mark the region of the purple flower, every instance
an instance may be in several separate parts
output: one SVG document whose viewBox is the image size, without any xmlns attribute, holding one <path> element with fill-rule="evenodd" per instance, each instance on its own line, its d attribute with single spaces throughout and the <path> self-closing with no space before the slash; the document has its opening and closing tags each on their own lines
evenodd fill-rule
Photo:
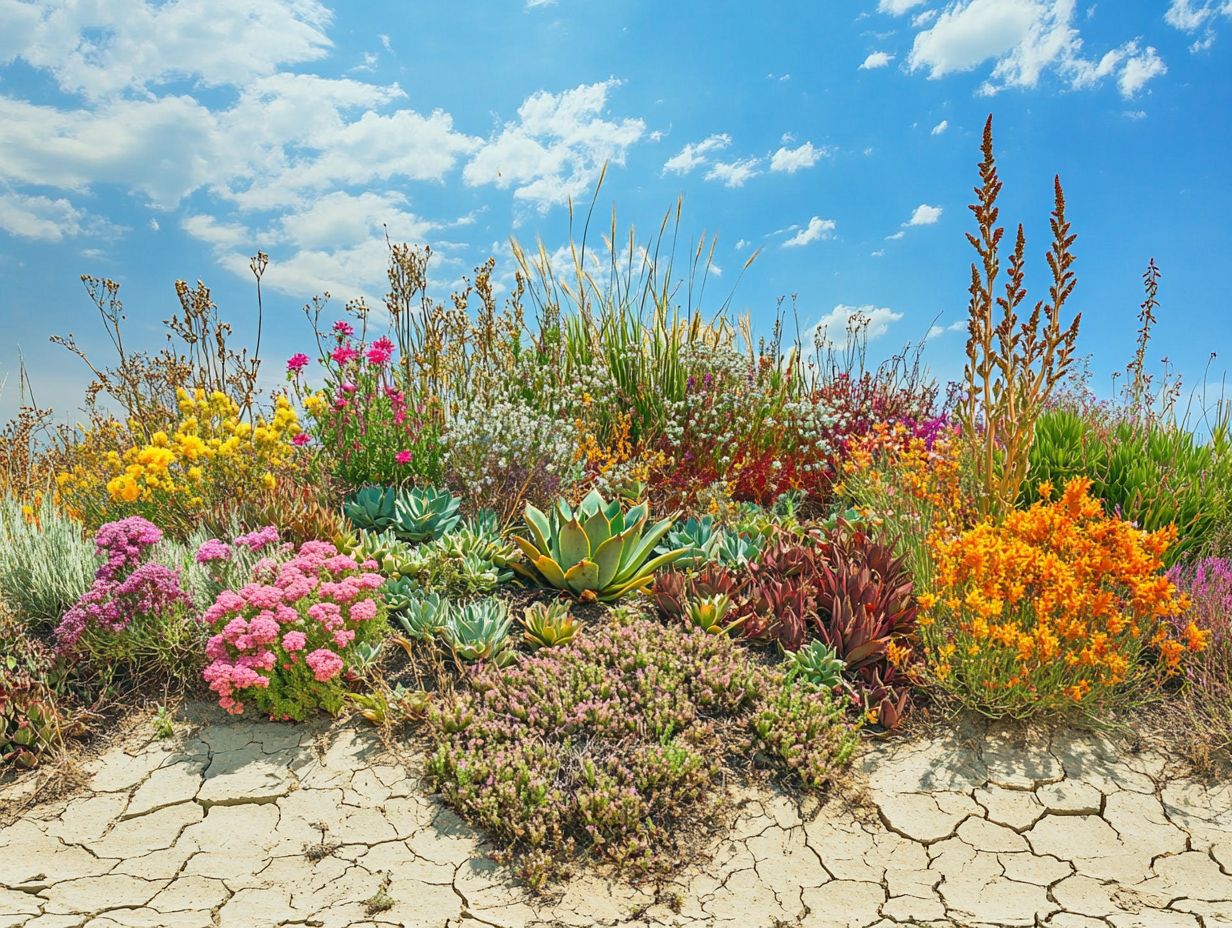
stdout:
<svg viewBox="0 0 1232 928">
<path fill-rule="evenodd" d="M 197 563 L 205 564 L 217 561 L 229 561 L 232 555 L 232 550 L 229 545 L 217 539 L 209 539 L 201 544 L 196 553 L 195 558 Z"/>
</svg>

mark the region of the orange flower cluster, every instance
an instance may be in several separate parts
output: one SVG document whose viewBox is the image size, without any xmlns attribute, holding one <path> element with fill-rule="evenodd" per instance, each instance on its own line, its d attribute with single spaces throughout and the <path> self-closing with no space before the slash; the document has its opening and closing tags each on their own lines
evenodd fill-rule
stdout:
<svg viewBox="0 0 1232 928">
<path fill-rule="evenodd" d="M 902 424 L 875 423 L 869 432 L 853 440 L 849 450 L 845 487 L 860 484 L 887 494 L 897 503 L 911 503 L 914 510 L 922 505 L 935 517 L 942 516 L 945 522 L 952 523 L 959 518 L 965 507 L 961 490 L 959 449 L 955 440 L 948 436 L 939 436 L 930 443 L 914 435 Z"/>
<path fill-rule="evenodd" d="M 1011 512 L 1000 526 L 986 521 L 950 540 L 934 542 L 935 584 L 932 592 L 919 596 L 921 633 L 933 679 L 985 714 L 1019 716 L 1112 699 L 1158 669 L 1168 675 L 1177 669 L 1186 650 L 1201 650 L 1206 638 L 1195 626 L 1177 641 L 1165 619 L 1183 611 L 1188 604 L 1163 571 L 1163 554 L 1176 537 L 1175 527 L 1147 533 L 1120 519 L 1106 517 L 1086 478 L 1074 478 L 1054 502 L 1049 487 L 1043 487 L 1044 498 L 1029 509 Z M 1153 669 L 1146 655 L 1156 656 Z"/>
</svg>

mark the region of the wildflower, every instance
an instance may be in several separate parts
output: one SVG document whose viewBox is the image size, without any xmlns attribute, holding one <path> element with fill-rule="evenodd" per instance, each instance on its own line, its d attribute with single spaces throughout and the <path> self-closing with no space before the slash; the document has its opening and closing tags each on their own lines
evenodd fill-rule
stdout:
<svg viewBox="0 0 1232 928">
<path fill-rule="evenodd" d="M 217 539 L 209 539 L 201 544 L 195 555 L 196 563 L 205 564 L 213 562 L 230 560 L 232 553 L 231 546 Z"/>
<path fill-rule="evenodd" d="M 307 445 L 310 439 L 307 433 L 301 432 L 292 439 L 292 444 L 297 447 L 301 447 Z"/>
<path fill-rule="evenodd" d="M 339 339 L 343 339 L 351 337 L 354 333 L 353 327 L 345 321 L 340 320 L 333 323 L 332 330 Z"/>
<path fill-rule="evenodd" d="M 342 670 L 344 665 L 342 659 L 334 652 L 326 648 L 320 648 L 308 654 L 305 661 L 314 674 L 314 678 L 319 682 L 325 682 L 337 676 Z"/>
<path fill-rule="evenodd" d="M 310 360 L 307 354 L 301 353 L 295 353 L 287 362 L 287 370 L 293 373 L 297 373 L 301 371 L 308 365 Z"/>
<path fill-rule="evenodd" d="M 345 366 L 359 357 L 359 351 L 348 345 L 341 345 L 330 353 L 330 356 L 337 364 Z"/>
<path fill-rule="evenodd" d="M 411 463 L 413 459 L 413 453 L 409 450 L 405 449 L 395 453 L 395 461 L 400 465 L 406 465 Z"/>
<path fill-rule="evenodd" d="M 378 366 L 382 366 L 388 362 L 392 356 L 394 348 L 392 341 L 387 337 L 381 337 L 372 343 L 367 352 L 366 357 L 369 363 Z"/>
</svg>

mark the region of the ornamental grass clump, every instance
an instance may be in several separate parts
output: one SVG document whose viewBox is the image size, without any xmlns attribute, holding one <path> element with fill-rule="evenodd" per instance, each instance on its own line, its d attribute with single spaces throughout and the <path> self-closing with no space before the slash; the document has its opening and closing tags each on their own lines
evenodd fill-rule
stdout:
<svg viewBox="0 0 1232 928">
<path fill-rule="evenodd" d="M 238 590 L 224 590 L 202 618 L 213 633 L 204 648 L 209 663 L 202 674 L 225 711 L 240 715 L 248 704 L 272 718 L 302 720 L 319 709 L 336 714 L 344 704 L 348 678 L 364 645 L 374 643 L 385 629 L 384 607 L 376 593 L 385 580 L 369 569 L 371 561 L 361 565 L 328 543 L 316 541 L 302 544 L 293 558 L 281 564 L 268 562 L 257 565 L 250 582 Z"/>
<path fill-rule="evenodd" d="M 635 873 L 660 870 L 675 862 L 695 840 L 699 823 L 713 820 L 723 778 L 752 744 L 766 761 L 800 774 L 815 787 L 832 780 L 850 756 L 854 729 L 836 712 L 810 714 L 776 708 L 775 694 L 782 681 L 766 675 L 727 638 L 617 615 L 615 621 L 560 647 L 545 648 L 504 670 L 488 663 L 467 678 L 468 686 L 435 704 L 428 717 L 434 748 L 427 767 L 429 782 L 465 819 L 488 830 L 500 853 L 533 887 L 567 872 L 575 855 L 593 856 Z"/>
<path fill-rule="evenodd" d="M 91 585 L 98 563 L 93 543 L 82 533 L 80 524 L 63 514 L 47 494 L 33 503 L 23 503 L 13 496 L 0 497 L 0 600 L 32 629 L 49 630 Z"/>
<path fill-rule="evenodd" d="M 1090 480 L 1074 478 L 1055 501 L 1044 486 L 1044 498 L 1027 510 L 1012 511 L 999 526 L 985 521 L 953 539 L 936 543 L 936 586 L 918 598 L 923 611 L 919 621 L 929 676 L 937 688 L 965 707 L 991 717 L 1022 717 L 1075 710 L 1091 718 L 1148 699 L 1157 680 L 1180 670 L 1186 653 L 1202 651 L 1208 635 L 1191 621 L 1176 630 L 1167 618 L 1186 609 L 1187 600 L 1163 571 L 1164 554 L 1175 537 L 1175 527 L 1147 533 L 1122 520 L 1105 516 L 1099 501 L 1090 495 Z"/>
</svg>

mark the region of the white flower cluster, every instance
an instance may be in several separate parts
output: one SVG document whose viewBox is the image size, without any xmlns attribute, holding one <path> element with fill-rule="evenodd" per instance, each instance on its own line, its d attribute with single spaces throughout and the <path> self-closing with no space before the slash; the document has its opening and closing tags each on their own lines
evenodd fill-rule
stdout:
<svg viewBox="0 0 1232 928">
<path fill-rule="evenodd" d="M 559 420 L 515 398 L 484 405 L 473 404 L 456 410 L 448 431 L 445 464 L 447 476 L 465 498 L 483 506 L 503 511 L 525 499 L 538 504 L 545 504 L 578 479 L 578 468 L 573 464 L 574 449 L 570 430 Z"/>
</svg>

